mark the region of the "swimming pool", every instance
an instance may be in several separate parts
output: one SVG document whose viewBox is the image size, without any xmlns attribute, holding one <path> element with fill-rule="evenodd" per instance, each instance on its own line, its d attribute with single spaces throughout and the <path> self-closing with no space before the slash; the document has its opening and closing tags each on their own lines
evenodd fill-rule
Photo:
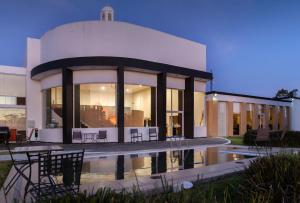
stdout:
<svg viewBox="0 0 300 203">
<path fill-rule="evenodd" d="M 204 167 L 210 165 L 239 160 L 252 157 L 253 156 L 249 156 L 233 153 L 226 153 L 227 149 L 229 151 L 236 148 L 228 147 L 210 147 L 203 149 L 203 148 L 179 150 L 173 150 L 150 153 L 131 154 L 114 156 L 102 156 L 85 159 L 83 165 L 81 179 L 82 183 L 90 183 L 102 181 L 107 181 L 127 179 L 138 177 L 154 175 L 160 173 Z"/>
</svg>

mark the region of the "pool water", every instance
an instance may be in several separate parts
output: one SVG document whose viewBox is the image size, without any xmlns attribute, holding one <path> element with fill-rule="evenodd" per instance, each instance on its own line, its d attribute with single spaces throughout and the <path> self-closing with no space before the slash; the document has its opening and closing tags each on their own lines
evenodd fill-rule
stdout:
<svg viewBox="0 0 300 203">
<path fill-rule="evenodd" d="M 145 176 L 150 176 L 159 173 L 170 172 L 194 168 L 200 168 L 205 166 L 239 160 L 251 157 L 232 153 L 226 153 L 226 150 L 231 150 L 235 148 L 229 147 L 211 147 L 203 149 L 191 149 L 157 152 L 155 153 L 122 155 L 114 156 L 100 157 L 84 160 L 81 179 L 82 183 L 90 183 L 102 181 L 108 181 L 126 179 Z"/>
</svg>

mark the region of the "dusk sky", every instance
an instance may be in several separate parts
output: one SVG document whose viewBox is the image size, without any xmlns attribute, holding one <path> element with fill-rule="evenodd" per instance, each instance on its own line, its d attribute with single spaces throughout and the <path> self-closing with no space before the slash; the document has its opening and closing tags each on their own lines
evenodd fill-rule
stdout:
<svg viewBox="0 0 300 203">
<path fill-rule="evenodd" d="M 47 31 L 62 24 L 76 21 L 95 20 L 99 19 L 99 14 L 102 7 L 106 5 L 112 6 L 115 11 L 115 20 L 127 22 L 155 29 L 207 45 L 207 70 L 213 70 L 214 78 L 214 90 L 273 97 L 278 89 L 283 88 L 289 89 L 300 88 L 300 1 L 282 0 L 104 0 L 0 0 L 0 24 L 1 28 L 0 37 L 0 65 L 25 66 L 25 55 L 26 37 L 32 37 L 39 38 Z"/>
</svg>

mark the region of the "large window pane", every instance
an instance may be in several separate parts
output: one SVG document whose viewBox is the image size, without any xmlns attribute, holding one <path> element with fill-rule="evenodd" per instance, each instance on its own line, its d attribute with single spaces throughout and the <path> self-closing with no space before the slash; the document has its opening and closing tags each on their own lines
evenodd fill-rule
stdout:
<svg viewBox="0 0 300 203">
<path fill-rule="evenodd" d="M 125 127 L 137 127 L 150 126 L 151 124 L 151 88 L 150 86 L 136 85 L 124 85 L 124 123 Z"/>
<path fill-rule="evenodd" d="M 21 109 L 5 108 L 0 108 L 0 126 L 7 126 L 11 129 L 24 130 L 26 130 L 26 122 L 25 113 L 25 109 Z"/>
<path fill-rule="evenodd" d="M 116 89 L 115 84 L 80 84 L 80 123 L 81 127 L 95 128 L 106 127 L 116 127 Z"/>
<path fill-rule="evenodd" d="M 62 126 L 62 87 L 55 87 L 43 91 L 43 98 L 45 111 L 44 115 L 45 125 L 46 128 L 61 128 Z"/>
<path fill-rule="evenodd" d="M 194 125 L 197 126 L 205 126 L 205 94 L 202 92 L 194 92 Z"/>
</svg>

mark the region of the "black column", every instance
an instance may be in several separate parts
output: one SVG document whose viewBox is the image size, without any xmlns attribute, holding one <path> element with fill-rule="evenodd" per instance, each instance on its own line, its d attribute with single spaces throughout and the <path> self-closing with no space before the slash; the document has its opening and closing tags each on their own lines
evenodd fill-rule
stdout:
<svg viewBox="0 0 300 203">
<path fill-rule="evenodd" d="M 79 128 L 81 127 L 80 118 L 80 86 L 79 84 L 74 86 L 74 114 L 75 118 L 74 119 L 75 128 Z"/>
<path fill-rule="evenodd" d="M 155 87 L 151 87 L 151 126 L 156 126 L 156 89 Z"/>
<path fill-rule="evenodd" d="M 184 101 L 184 137 L 186 138 L 190 138 L 190 139 L 194 138 L 194 77 L 190 77 L 185 79 Z"/>
<path fill-rule="evenodd" d="M 62 107 L 63 125 L 63 143 L 66 144 L 71 144 L 72 142 L 72 138 L 73 118 L 73 74 L 72 70 L 63 67 L 62 72 L 62 79 L 63 103 Z"/>
<path fill-rule="evenodd" d="M 157 125 L 159 129 L 159 140 L 166 140 L 166 81 L 167 77 L 165 72 L 158 74 L 157 79 Z"/>
<path fill-rule="evenodd" d="M 123 143 L 124 141 L 124 67 L 118 67 L 117 72 L 117 118 L 118 136 L 118 141 L 119 143 Z"/>
</svg>

